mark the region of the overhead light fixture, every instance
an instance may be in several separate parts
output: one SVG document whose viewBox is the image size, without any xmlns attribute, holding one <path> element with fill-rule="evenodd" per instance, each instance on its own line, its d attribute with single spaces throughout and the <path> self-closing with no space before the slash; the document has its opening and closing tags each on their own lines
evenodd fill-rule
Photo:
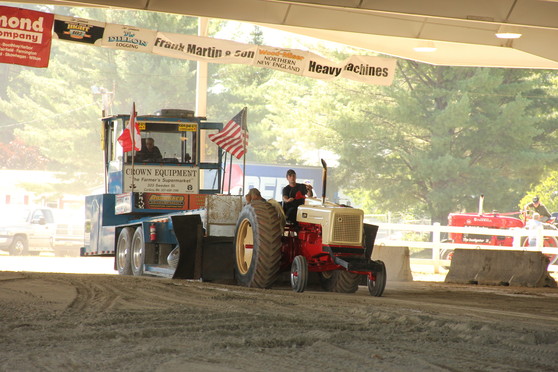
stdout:
<svg viewBox="0 0 558 372">
<path fill-rule="evenodd" d="M 420 41 L 413 49 L 414 51 L 419 52 L 433 52 L 437 50 L 436 46 L 435 45 L 432 41 Z"/>
<path fill-rule="evenodd" d="M 516 39 L 521 38 L 522 34 L 518 32 L 518 30 L 508 25 L 501 25 L 495 35 L 497 38 L 504 39 Z"/>
</svg>

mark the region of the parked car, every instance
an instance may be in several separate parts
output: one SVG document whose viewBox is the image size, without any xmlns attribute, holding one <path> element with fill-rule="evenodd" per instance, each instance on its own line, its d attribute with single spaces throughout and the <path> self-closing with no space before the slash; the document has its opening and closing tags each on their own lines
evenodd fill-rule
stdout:
<svg viewBox="0 0 558 372">
<path fill-rule="evenodd" d="M 0 210 L 0 250 L 8 251 L 10 255 L 37 255 L 41 252 L 51 252 L 54 250 L 56 226 L 53 214 L 51 209 L 42 207 L 16 206 L 3 206 Z"/>
<path fill-rule="evenodd" d="M 56 224 L 55 245 L 55 255 L 60 256 L 64 256 L 79 257 L 80 253 L 80 249 L 84 244 L 84 227 L 85 213 L 82 207 L 81 209 L 53 209 Z"/>
</svg>

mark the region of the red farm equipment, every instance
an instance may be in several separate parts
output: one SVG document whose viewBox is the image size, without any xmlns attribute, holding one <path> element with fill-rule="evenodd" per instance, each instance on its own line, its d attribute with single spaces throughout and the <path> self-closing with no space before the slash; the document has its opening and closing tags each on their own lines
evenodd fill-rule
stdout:
<svg viewBox="0 0 558 372">
<path fill-rule="evenodd" d="M 479 202 L 479 213 L 452 213 L 448 215 L 448 226 L 467 227 L 480 227 L 494 229 L 501 229 L 506 230 L 514 228 L 525 228 L 526 222 L 530 217 L 526 214 L 523 214 L 523 219 L 512 216 L 522 215 L 522 212 L 508 213 L 497 213 L 499 212 L 485 213 L 482 212 L 483 197 L 482 195 Z M 504 246 L 513 246 L 513 237 L 504 235 L 489 235 L 474 233 L 450 233 L 449 238 L 446 243 L 483 245 Z M 549 236 L 545 236 L 543 246 L 546 247 L 558 247 L 558 241 L 555 237 Z M 453 249 L 444 249 L 441 254 L 441 258 L 451 260 L 453 253 Z M 543 228 L 549 230 L 556 230 L 555 226 L 549 223 L 544 223 Z M 558 255 L 549 255 L 550 264 L 554 264 L 558 259 Z M 521 246 L 529 246 L 529 240 L 525 237 L 521 241 Z"/>
</svg>

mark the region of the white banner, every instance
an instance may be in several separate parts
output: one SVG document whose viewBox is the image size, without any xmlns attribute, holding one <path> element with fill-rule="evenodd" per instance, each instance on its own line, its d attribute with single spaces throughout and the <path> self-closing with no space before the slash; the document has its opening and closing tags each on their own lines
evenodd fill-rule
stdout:
<svg viewBox="0 0 558 372">
<path fill-rule="evenodd" d="M 224 63 L 241 64 L 273 69 L 284 72 L 322 80 L 331 80 L 339 78 L 344 78 L 369 84 L 380 85 L 392 85 L 396 68 L 396 59 L 370 56 L 353 56 L 342 62 L 333 62 L 312 52 L 294 49 L 277 48 L 266 46 L 246 44 L 227 40 L 190 35 L 154 31 L 130 26 L 111 24 L 106 24 L 103 33 L 101 47 L 149 53 L 175 58 L 213 63 Z M 78 24 L 73 27 L 94 27 L 98 33 L 104 24 L 95 21 L 79 20 Z M 72 24 L 60 16 L 56 16 L 60 21 L 65 20 L 67 24 Z M 77 36 L 88 35 L 78 31 Z M 79 41 L 69 38 L 64 38 L 70 41 Z"/>
<path fill-rule="evenodd" d="M 152 30 L 142 29 L 130 26 L 111 24 L 107 24 L 105 28 L 101 45 L 108 48 L 140 52 L 151 53 L 153 48 L 153 44 L 155 40 L 157 32 Z"/>
<path fill-rule="evenodd" d="M 207 62 L 216 63 L 253 64 L 254 57 L 257 49 L 257 45 L 251 45 L 225 40 L 197 36 L 158 32 L 153 50 L 154 54 L 176 58 Z"/>
<path fill-rule="evenodd" d="M 396 64 L 397 59 L 367 56 L 353 56 L 340 63 L 332 62 L 325 58 L 311 52 L 295 49 L 274 48 L 267 46 L 245 44 L 237 42 L 200 36 L 158 32 L 154 42 L 152 52 L 158 55 L 189 60 L 216 63 L 229 63 L 251 65 L 258 67 L 274 69 L 280 71 L 323 80 L 331 80 L 337 78 L 345 78 L 365 83 L 377 85 L 391 85 L 395 74 Z"/>
<path fill-rule="evenodd" d="M 307 58 L 308 52 L 294 49 L 273 48 L 265 46 L 259 46 L 256 58 L 255 59 L 253 65 L 260 67 L 269 68 L 298 75 L 302 75 L 307 65 Z"/>
<path fill-rule="evenodd" d="M 352 56 L 342 63 L 343 67 L 340 77 L 376 85 L 391 85 L 394 77 L 396 65 L 396 60 L 392 58 L 383 58 L 367 56 Z"/>
<path fill-rule="evenodd" d="M 148 193 L 162 193 L 185 194 L 199 194 L 199 168 L 192 167 L 161 166 L 157 167 L 140 165 L 135 165 L 134 170 L 134 186 L 133 191 Z M 124 175 L 123 190 L 128 191 L 132 191 L 132 165 L 124 165 Z"/>
</svg>

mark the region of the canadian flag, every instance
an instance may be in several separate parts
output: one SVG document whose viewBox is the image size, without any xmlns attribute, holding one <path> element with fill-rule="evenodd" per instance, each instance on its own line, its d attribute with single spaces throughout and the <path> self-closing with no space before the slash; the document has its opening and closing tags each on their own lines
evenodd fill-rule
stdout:
<svg viewBox="0 0 558 372">
<path fill-rule="evenodd" d="M 123 152 L 129 152 L 133 150 L 140 151 L 141 149 L 141 138 L 139 126 L 136 120 L 136 114 L 135 103 L 134 101 L 131 115 L 128 124 L 121 135 L 117 139 L 119 143 L 123 148 Z M 134 135 L 131 134 L 133 130 Z"/>
</svg>

